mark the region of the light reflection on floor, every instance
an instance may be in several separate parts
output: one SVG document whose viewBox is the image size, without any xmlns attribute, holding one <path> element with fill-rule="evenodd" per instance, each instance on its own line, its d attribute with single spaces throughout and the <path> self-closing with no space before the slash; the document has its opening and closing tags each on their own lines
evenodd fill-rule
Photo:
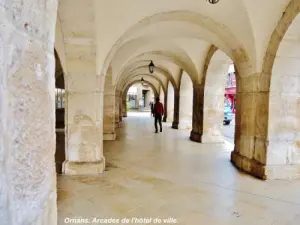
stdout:
<svg viewBox="0 0 300 225">
<path fill-rule="evenodd" d="M 174 130 L 170 128 L 170 124 L 164 124 L 164 133 L 154 134 L 153 121 L 149 113 L 130 112 L 118 132 L 117 140 L 112 142 L 108 141 L 104 142 L 104 151 L 107 163 L 107 171 L 99 177 L 70 177 L 62 176 L 58 177 L 58 208 L 59 224 L 64 224 L 65 217 L 102 218 L 129 218 L 136 217 L 140 218 L 147 217 L 174 218 L 178 220 L 178 224 L 193 225 L 203 224 L 210 225 L 300 225 L 300 181 L 261 181 L 239 172 L 231 165 L 229 158 L 233 145 L 228 143 L 222 144 L 201 144 L 188 141 L 189 131 L 185 130 Z M 147 224 L 130 222 L 129 224 Z"/>
</svg>

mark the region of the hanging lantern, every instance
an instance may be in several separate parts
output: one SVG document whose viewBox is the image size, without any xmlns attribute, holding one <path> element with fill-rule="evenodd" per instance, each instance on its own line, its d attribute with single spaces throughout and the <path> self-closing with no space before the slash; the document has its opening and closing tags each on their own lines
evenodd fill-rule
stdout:
<svg viewBox="0 0 300 225">
<path fill-rule="evenodd" d="M 154 71 L 155 66 L 152 60 L 151 61 L 149 65 L 149 72 L 152 74 Z"/>
<path fill-rule="evenodd" d="M 141 84 L 144 85 L 144 80 L 145 79 L 141 78 Z"/>
<path fill-rule="evenodd" d="M 208 3 L 215 4 L 219 2 L 219 0 L 218 0 L 206 0 L 210 2 Z"/>
</svg>

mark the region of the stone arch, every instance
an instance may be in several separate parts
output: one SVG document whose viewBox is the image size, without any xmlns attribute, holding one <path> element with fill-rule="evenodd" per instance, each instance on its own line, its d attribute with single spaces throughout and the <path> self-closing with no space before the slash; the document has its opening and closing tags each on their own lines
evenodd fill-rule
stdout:
<svg viewBox="0 0 300 225">
<path fill-rule="evenodd" d="M 125 84 L 121 90 L 122 108 L 122 115 L 123 117 L 127 117 L 127 109 L 126 105 L 127 101 L 126 99 L 128 91 L 130 87 L 137 83 L 140 83 L 140 80 L 136 80 L 132 81 L 127 84 Z M 150 82 L 146 80 L 143 82 L 146 83 L 151 89 L 155 96 L 155 97 L 159 96 L 159 93 L 157 88 Z"/>
<path fill-rule="evenodd" d="M 149 25 L 167 21 L 186 22 L 186 23 L 196 25 L 200 28 L 205 29 L 215 35 L 219 38 L 219 42 L 215 41 L 213 44 L 223 51 L 227 53 L 232 57 L 238 68 L 243 68 L 247 67 L 248 70 L 255 71 L 255 50 L 254 46 L 248 49 L 253 49 L 250 56 L 247 51 L 242 44 L 229 29 L 225 27 L 211 19 L 209 20 L 204 16 L 199 13 L 194 12 L 190 11 L 177 10 L 167 12 L 155 14 L 146 18 L 145 18 L 138 22 L 130 28 L 121 36 L 119 38 L 111 48 L 105 58 L 101 63 L 102 67 L 100 73 L 102 74 L 106 74 L 106 71 L 110 64 L 116 53 L 121 47 L 124 43 L 131 39 L 131 35 Z M 207 41 L 211 42 L 212 38 Z"/>
<path fill-rule="evenodd" d="M 134 69 L 132 70 L 128 70 L 124 71 L 124 75 L 122 75 L 118 81 L 120 83 L 124 82 L 125 79 L 129 76 L 133 74 L 144 74 L 149 73 L 148 70 L 148 65 L 145 65 L 145 63 L 149 63 L 149 61 L 136 61 L 134 65 Z M 176 82 L 174 78 L 170 73 L 170 72 L 163 68 L 159 67 L 156 66 L 154 73 L 151 75 L 156 76 L 163 76 L 172 83 L 173 86 L 177 88 Z M 142 65 L 140 64 L 141 62 L 142 64 Z"/>
<path fill-rule="evenodd" d="M 300 0 L 292 0 L 287 7 L 271 36 L 264 60 L 263 65 L 263 76 L 265 80 L 263 84 L 267 93 L 268 99 L 265 101 L 268 106 L 263 108 L 263 117 L 259 118 L 261 123 L 260 127 L 261 135 L 265 136 L 268 143 L 265 147 L 265 152 L 260 153 L 259 158 L 261 162 L 265 165 L 265 177 L 269 179 L 294 179 L 300 177 L 299 171 L 300 165 L 300 149 L 299 145 L 300 141 L 300 131 L 299 127 L 300 121 L 300 110 L 299 106 L 300 92 L 299 84 L 300 80 L 300 56 L 299 51 L 300 47 L 300 43 L 294 40 L 294 35 L 300 36 L 299 30 L 300 30 Z"/>
<path fill-rule="evenodd" d="M 124 96 L 126 98 L 127 93 L 130 87 L 137 83 L 140 83 L 140 80 L 136 80 L 132 81 L 124 86 L 121 92 L 122 93 L 122 97 L 124 100 Z M 155 86 L 150 82 L 146 80 L 144 82 L 148 85 L 149 85 L 153 92 L 155 96 L 155 97 L 159 96 L 159 92 Z"/>
<path fill-rule="evenodd" d="M 59 57 L 62 69 L 65 75 L 67 72 L 66 57 L 66 53 L 65 46 L 64 37 L 62 29 L 61 21 L 60 20 L 59 15 L 57 15 L 55 33 L 55 44 L 54 42 L 55 50 L 55 54 Z"/>
<path fill-rule="evenodd" d="M 123 57 L 117 57 L 124 60 L 118 59 L 113 65 L 116 71 L 119 71 L 116 76 L 116 80 L 122 74 L 124 69 L 129 66 L 136 61 L 140 61 L 142 59 L 147 60 L 151 59 L 155 61 L 162 59 L 168 60 L 172 62 L 185 70 L 190 76 L 194 82 L 197 78 L 198 73 L 196 67 L 187 52 L 176 44 L 169 40 L 169 41 L 159 39 L 157 42 L 151 41 L 146 45 L 140 42 L 140 46 L 135 46 L 131 48 L 127 47 L 122 53 L 123 47 L 121 48 L 119 54 Z M 129 41 L 135 44 L 136 40 Z"/>
<path fill-rule="evenodd" d="M 283 38 L 285 35 L 288 29 L 299 13 L 300 11 L 300 1 L 298 0 L 291 0 L 291 1 L 287 7 L 271 36 L 270 39 L 264 59 L 263 64 L 263 72 L 269 77 L 271 76 L 274 63 L 276 55 Z"/>
<path fill-rule="evenodd" d="M 159 83 L 161 88 L 163 89 L 161 90 L 165 93 L 166 92 L 166 88 L 162 81 L 158 78 L 158 77 L 147 74 L 138 74 L 130 76 L 128 80 L 134 79 L 138 77 L 142 77 L 141 76 L 144 78 L 150 78 L 155 80 Z M 160 91 L 159 92 L 160 94 Z"/>
</svg>

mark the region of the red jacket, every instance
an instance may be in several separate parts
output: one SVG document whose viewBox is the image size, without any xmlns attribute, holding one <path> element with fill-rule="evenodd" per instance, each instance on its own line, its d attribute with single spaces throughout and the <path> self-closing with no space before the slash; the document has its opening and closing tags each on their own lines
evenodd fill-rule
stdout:
<svg viewBox="0 0 300 225">
<path fill-rule="evenodd" d="M 164 108 L 162 103 L 158 102 L 157 103 L 156 102 L 154 106 L 154 110 L 153 110 L 155 115 L 161 115 L 161 117 L 164 113 Z"/>
</svg>

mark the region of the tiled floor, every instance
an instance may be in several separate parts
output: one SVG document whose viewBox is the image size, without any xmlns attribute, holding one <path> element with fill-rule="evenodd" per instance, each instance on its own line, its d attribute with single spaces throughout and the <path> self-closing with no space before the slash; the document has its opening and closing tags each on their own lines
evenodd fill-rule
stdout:
<svg viewBox="0 0 300 225">
<path fill-rule="evenodd" d="M 188 140 L 189 131 L 177 130 L 172 130 L 165 124 L 163 133 L 157 134 L 153 133 L 152 121 L 148 113 L 140 114 L 132 113 L 123 123 L 123 128 L 118 129 L 118 137 L 116 141 L 105 143 L 104 149 L 107 162 L 107 171 L 102 176 L 91 178 L 58 176 L 58 208 L 59 224 L 66 224 L 67 218 L 90 219 L 88 224 L 92 224 L 93 217 L 97 219 L 113 218 L 118 219 L 129 218 L 129 223 L 116 222 L 112 223 L 99 221 L 94 224 L 156 224 L 153 219 L 158 218 L 164 219 L 170 217 L 177 220 L 177 224 L 188 225 L 281 225 L 300 225 L 300 181 L 261 181 L 238 172 L 230 163 L 229 156 L 233 147 L 230 143 L 220 144 L 202 144 L 194 143 Z M 141 222 L 134 222 L 133 217 L 142 218 L 153 218 L 151 223 Z"/>
</svg>

